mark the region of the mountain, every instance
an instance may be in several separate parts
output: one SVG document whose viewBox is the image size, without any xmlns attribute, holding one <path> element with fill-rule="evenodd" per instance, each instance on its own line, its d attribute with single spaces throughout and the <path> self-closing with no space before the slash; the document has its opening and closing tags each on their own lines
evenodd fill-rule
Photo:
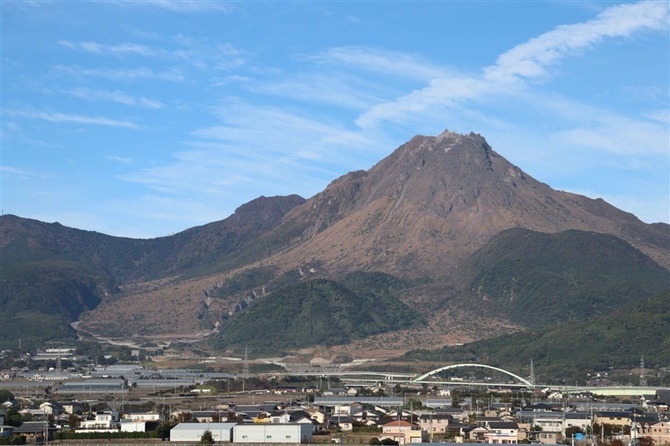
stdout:
<svg viewBox="0 0 670 446">
<path fill-rule="evenodd" d="M 306 201 L 298 196 L 262 198 L 242 206 L 229 218 L 167 237 L 148 240 L 122 239 L 9 216 L 0 217 L 1 252 L 3 256 L 2 280 L 14 280 L 10 267 L 39 252 L 58 260 L 73 262 L 91 277 L 98 277 L 90 286 L 96 298 L 75 311 L 79 329 L 102 337 L 150 344 L 170 340 L 198 341 L 207 336 L 214 347 L 239 348 L 242 342 L 268 347 L 265 342 L 249 333 L 284 328 L 304 319 L 319 298 L 333 314 L 314 321 L 321 328 L 297 341 L 292 331 L 281 331 L 298 345 L 334 345 L 322 335 L 327 326 L 354 327 L 341 349 L 388 352 L 487 338 L 551 320 L 569 320 L 601 315 L 670 287 L 670 225 L 647 224 L 601 200 L 555 190 L 538 181 L 497 154 L 479 134 L 462 135 L 446 131 L 436 137 L 416 136 L 367 171 L 354 171 L 335 180 L 324 190 Z M 340 309 L 355 301 L 373 319 L 382 317 L 392 321 L 389 329 L 380 329 L 377 321 L 368 329 L 359 329 L 363 315 Z M 354 275 L 367 278 L 379 274 L 398 285 L 381 292 L 377 282 L 363 279 L 353 290 L 348 279 Z M 389 313 L 370 305 L 372 295 L 391 308 L 401 308 L 408 318 L 393 321 Z M 280 320 L 289 308 L 297 316 L 295 321 Z M 516 283 L 512 304 L 508 304 L 512 283 Z"/>
</svg>

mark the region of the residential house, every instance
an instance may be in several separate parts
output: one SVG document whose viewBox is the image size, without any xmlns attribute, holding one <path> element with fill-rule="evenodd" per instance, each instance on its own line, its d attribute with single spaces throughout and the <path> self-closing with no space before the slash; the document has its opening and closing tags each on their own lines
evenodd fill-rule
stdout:
<svg viewBox="0 0 670 446">
<path fill-rule="evenodd" d="M 607 424 L 612 426 L 629 427 L 632 425 L 632 416 L 631 412 L 625 411 L 603 411 L 594 413 L 594 419 L 593 417 L 594 424 L 603 425 Z"/>
<path fill-rule="evenodd" d="M 116 432 L 120 430 L 119 419 L 119 413 L 115 410 L 108 410 L 96 412 L 94 418 L 80 421 L 79 426 L 74 432 Z"/>
<path fill-rule="evenodd" d="M 64 411 L 61 405 L 54 401 L 46 401 L 40 404 L 39 409 L 43 411 L 45 415 L 50 416 L 56 416 L 60 414 Z"/>
<path fill-rule="evenodd" d="M 549 432 L 537 431 L 533 431 L 529 433 L 528 441 L 535 442 L 543 444 L 553 445 L 558 444 L 562 437 L 558 432 Z"/>
<path fill-rule="evenodd" d="M 7 437 L 11 437 L 12 433 L 15 428 L 14 426 L 4 425 L 5 424 L 0 424 L 0 438 Z"/>
<path fill-rule="evenodd" d="M 309 414 L 310 414 L 310 418 L 316 421 L 321 426 L 325 425 L 326 421 L 326 413 L 318 409 L 312 409 L 308 408 L 303 410 Z"/>
<path fill-rule="evenodd" d="M 419 417 L 419 425 L 422 430 L 431 436 L 435 434 L 442 434 L 446 433 L 447 428 L 449 424 L 453 421 L 453 417 L 449 414 L 437 413 L 431 413 L 429 414 L 421 414 Z"/>
<path fill-rule="evenodd" d="M 592 421 L 592 417 L 588 413 L 582 412 L 567 412 L 564 414 L 563 429 L 563 434 L 565 437 L 565 433 L 568 428 L 578 428 L 583 432 L 587 432 L 591 425 Z"/>
<path fill-rule="evenodd" d="M 362 425 L 370 426 L 374 426 L 379 424 L 385 414 L 376 410 L 364 410 L 364 411 L 354 414 L 350 417 Z M 338 418 L 336 416 L 332 416 L 330 420 Z"/>
<path fill-rule="evenodd" d="M 200 423 L 204 423 L 221 422 L 221 418 L 226 418 L 226 415 L 221 415 L 219 411 L 191 411 L 192 420 L 196 421 Z"/>
<path fill-rule="evenodd" d="M 125 419 L 133 421 L 157 421 L 161 422 L 165 420 L 164 415 L 159 413 L 153 412 L 127 412 L 123 414 L 122 419 Z"/>
<path fill-rule="evenodd" d="M 461 422 L 466 423 L 469 421 L 469 415 L 463 409 L 459 408 L 437 408 L 434 413 L 437 414 L 446 414 L 451 415 L 453 419 Z"/>
<path fill-rule="evenodd" d="M 34 421 L 30 422 L 24 422 L 19 426 L 13 429 L 12 436 L 20 436 L 22 435 L 26 437 L 27 443 L 32 443 L 43 442 L 46 434 L 46 438 L 50 441 L 53 440 L 53 436 L 55 429 L 49 427 L 48 423 L 45 421 Z"/>
<path fill-rule="evenodd" d="M 653 424 L 646 429 L 643 433 L 644 436 L 649 436 L 653 440 L 655 445 L 659 445 L 670 444 L 670 422 L 665 421 Z"/>
<path fill-rule="evenodd" d="M 125 432 L 144 432 L 155 431 L 159 424 L 165 420 L 165 415 L 154 412 L 129 412 L 124 413 L 120 421 L 120 431 Z"/>
<path fill-rule="evenodd" d="M 362 412 L 364 409 L 364 405 L 358 402 L 354 402 L 347 404 L 338 404 L 333 407 L 332 415 L 342 415 L 347 416 Z"/>
<path fill-rule="evenodd" d="M 43 410 L 41 409 L 37 409 L 27 408 L 19 411 L 19 412 L 24 418 L 24 420 L 27 416 L 29 419 L 38 420 L 44 420 L 45 418 L 45 414 Z"/>
<path fill-rule="evenodd" d="M 423 432 L 419 427 L 405 420 L 394 420 L 382 425 L 382 434 L 379 438 L 380 440 L 389 439 L 396 441 L 401 445 L 415 443 L 421 443 L 424 437 Z"/>
<path fill-rule="evenodd" d="M 485 442 L 488 431 L 487 427 L 476 425 L 472 425 L 461 428 L 461 437 L 469 442 Z"/>
<path fill-rule="evenodd" d="M 65 413 L 70 414 L 82 414 L 84 410 L 84 405 L 81 403 L 77 401 L 72 401 L 68 402 L 61 402 L 60 405 Z"/>
<path fill-rule="evenodd" d="M 667 412 L 670 405 L 670 389 L 660 389 L 656 391 L 655 398 L 655 402 L 658 412 Z"/>
<path fill-rule="evenodd" d="M 354 421 L 352 418 L 346 417 L 331 418 L 331 425 L 334 425 L 338 429 L 347 432 L 353 431 Z"/>
<path fill-rule="evenodd" d="M 518 435 L 519 428 L 516 422 L 488 422 L 488 432 L 484 435 L 487 443 L 492 444 L 517 444 L 519 440 Z"/>
</svg>

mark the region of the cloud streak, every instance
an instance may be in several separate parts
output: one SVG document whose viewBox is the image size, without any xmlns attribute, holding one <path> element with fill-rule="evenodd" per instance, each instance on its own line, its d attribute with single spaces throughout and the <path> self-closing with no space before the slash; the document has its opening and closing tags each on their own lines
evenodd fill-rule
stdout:
<svg viewBox="0 0 670 446">
<path fill-rule="evenodd" d="M 498 57 L 495 65 L 484 68 L 480 75 L 470 75 L 454 73 L 442 73 L 431 79 L 428 86 L 388 102 L 378 104 L 358 117 L 357 124 L 365 128 L 379 125 L 385 122 L 396 122 L 406 121 L 412 115 L 423 112 L 430 106 L 453 106 L 466 100 L 476 100 L 486 95 L 508 95 L 515 90 L 526 88 L 526 82 L 543 79 L 549 76 L 548 68 L 562 59 L 582 50 L 589 48 L 607 38 L 627 37 L 636 32 L 647 30 L 666 30 L 669 17 L 669 3 L 649 1 L 634 4 L 613 6 L 606 9 L 594 19 L 583 23 L 561 26 L 508 50 Z M 402 72 L 413 61 L 401 60 L 393 72 Z M 348 61 L 359 66 L 364 63 L 360 57 L 343 58 L 339 60 Z M 429 74 L 435 70 L 431 68 L 425 72 Z"/>
<path fill-rule="evenodd" d="M 139 128 L 136 124 L 130 121 L 116 120 L 105 117 L 97 116 L 89 116 L 56 112 L 52 112 L 29 110 L 7 110 L 4 112 L 11 116 L 15 116 L 34 119 L 38 119 L 51 122 L 60 123 L 71 123 L 93 125 L 115 127 L 133 128 L 134 129 Z"/>
<path fill-rule="evenodd" d="M 165 106 L 162 102 L 141 97 L 137 98 L 126 94 L 118 90 L 111 91 L 107 90 L 100 90 L 85 88 L 75 88 L 67 91 L 68 94 L 78 98 L 92 101 L 95 100 L 101 100 L 113 102 L 131 106 L 138 106 L 150 109 L 160 109 Z"/>
<path fill-rule="evenodd" d="M 647 1 L 638 3 L 613 6 L 605 10 L 594 19 L 583 23 L 561 26 L 517 46 L 499 56 L 495 65 L 484 70 L 484 76 L 487 80 L 505 83 L 520 79 L 534 79 L 548 76 L 547 68 L 563 58 L 583 49 L 587 49 L 607 38 L 623 38 L 643 30 L 666 30 L 668 25 L 669 2 Z"/>
</svg>

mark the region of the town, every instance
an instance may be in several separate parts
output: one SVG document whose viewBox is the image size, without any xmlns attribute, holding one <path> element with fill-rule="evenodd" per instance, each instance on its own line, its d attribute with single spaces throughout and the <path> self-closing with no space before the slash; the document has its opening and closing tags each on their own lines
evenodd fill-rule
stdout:
<svg viewBox="0 0 670 446">
<path fill-rule="evenodd" d="M 69 443 L 83 440 L 141 444 L 169 441 L 176 444 L 275 443 L 407 444 L 412 443 L 565 444 L 662 446 L 670 444 L 670 389 L 638 386 L 630 395 L 606 396 L 614 387 L 603 387 L 603 392 L 550 389 L 532 386 L 523 378 L 496 383 L 486 376 L 487 386 L 480 385 L 483 378 L 452 377 L 447 381 L 412 381 L 397 373 L 359 373 L 355 379 L 347 379 L 337 366 L 326 364 L 293 364 L 282 371 L 275 367 L 250 367 L 247 360 L 229 358 L 237 367 L 227 371 L 213 371 L 202 358 L 200 367 L 154 367 L 138 361 L 120 361 L 111 356 L 99 358 L 109 364 L 92 364 L 76 356 L 74 348 L 47 348 L 30 356 L 30 366 L 10 366 L 0 372 L 0 444 Z M 135 358 L 142 353 L 131 352 Z"/>
</svg>

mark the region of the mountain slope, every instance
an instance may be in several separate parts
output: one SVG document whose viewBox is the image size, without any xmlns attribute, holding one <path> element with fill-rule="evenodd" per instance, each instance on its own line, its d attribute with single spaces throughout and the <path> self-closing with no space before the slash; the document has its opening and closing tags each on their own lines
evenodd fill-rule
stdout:
<svg viewBox="0 0 670 446">
<path fill-rule="evenodd" d="M 66 227 L 57 223 L 49 224 L 10 215 L 0 216 L 0 305 L 3 309 L 0 322 L 3 327 L 15 326 L 17 321 L 32 321 L 23 325 L 23 345 L 29 347 L 55 336 L 75 336 L 70 323 L 77 320 L 83 312 L 94 310 L 102 301 L 121 294 L 119 288 L 139 281 L 175 276 L 198 276 L 209 270 L 219 271 L 217 264 L 223 260 L 229 260 L 248 243 L 275 227 L 289 209 L 304 202 L 301 197 L 295 195 L 287 197 L 260 198 L 240 207 L 234 214 L 225 220 L 185 231 L 177 235 L 147 240 L 122 238 Z M 0 334 L 0 347 L 14 345 L 15 331 L 3 330 Z M 26 333 L 27 327 L 34 327 L 34 333 Z"/>
<path fill-rule="evenodd" d="M 500 232 L 472 256 L 472 276 L 470 287 L 480 299 L 490 300 L 500 312 L 516 323 L 528 327 L 536 328 L 549 324 L 577 319 L 583 319 L 611 312 L 619 307 L 670 289 L 670 273 L 623 240 L 609 235 L 590 232 L 571 230 L 553 234 L 546 234 L 518 228 Z"/>
<path fill-rule="evenodd" d="M 670 267 L 670 225 L 646 225 L 631 214 L 619 210 L 601 201 L 557 191 L 537 181 L 493 151 L 483 138 L 477 134 L 463 135 L 446 132 L 436 137 L 417 136 L 366 172 L 353 172 L 334 181 L 323 191 L 289 213 L 277 230 L 286 225 L 309 224 L 294 248 L 276 261 L 286 268 L 296 268 L 317 259 L 330 275 L 357 269 L 379 270 L 402 277 L 416 277 L 447 273 L 494 235 L 505 229 L 519 227 L 549 233 L 575 229 L 611 234 L 626 240 L 666 268 Z"/>
</svg>

